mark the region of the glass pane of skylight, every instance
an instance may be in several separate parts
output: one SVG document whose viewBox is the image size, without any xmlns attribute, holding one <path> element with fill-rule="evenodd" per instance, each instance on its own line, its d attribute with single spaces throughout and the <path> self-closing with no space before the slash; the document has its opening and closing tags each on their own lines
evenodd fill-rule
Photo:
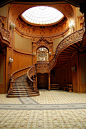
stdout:
<svg viewBox="0 0 86 129">
<path fill-rule="evenodd" d="M 61 12 L 56 9 L 52 7 L 46 6 L 36 6 L 31 8 L 30 8 L 25 11 L 22 13 L 22 17 L 27 21 L 31 23 L 45 25 L 45 24 L 49 24 L 54 23 L 58 21 L 64 16 Z"/>
</svg>

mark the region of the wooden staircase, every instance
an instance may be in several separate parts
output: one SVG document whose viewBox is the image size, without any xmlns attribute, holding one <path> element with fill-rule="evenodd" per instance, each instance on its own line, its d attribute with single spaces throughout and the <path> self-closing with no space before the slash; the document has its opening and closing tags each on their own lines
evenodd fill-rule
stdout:
<svg viewBox="0 0 86 129">
<path fill-rule="evenodd" d="M 58 89 L 60 88 L 56 85 L 58 84 L 52 85 L 50 88 L 50 71 L 54 68 L 58 68 L 62 66 L 68 62 L 72 56 L 74 52 L 76 52 L 80 47 L 81 46 L 80 41 L 82 41 L 84 32 L 82 28 L 81 30 L 79 30 L 69 35 L 62 40 L 59 44 L 56 49 L 55 54 L 51 61 L 47 63 L 43 63 L 41 62 L 33 65 L 28 68 L 28 72 L 27 70 L 26 72 L 27 68 L 25 68 L 16 72 L 11 75 L 10 87 L 8 93 L 7 97 L 26 97 L 35 96 L 39 95 L 39 92 L 37 88 L 37 74 L 40 73 L 48 73 L 49 75 L 49 85 L 48 89 L 50 90 L 51 89 Z M 22 75 L 24 76 L 19 77 L 21 73 L 26 73 L 27 71 L 27 75 Z M 16 77 L 17 74 L 17 79 L 15 79 Z M 29 83 L 28 81 L 29 79 Z M 75 44 L 76 43 L 78 44 Z"/>
<path fill-rule="evenodd" d="M 37 96 L 40 94 L 35 92 L 34 93 L 33 89 L 30 84 L 26 74 L 22 76 L 15 80 L 12 86 L 12 90 L 10 93 L 10 89 L 9 89 L 7 97 L 26 97 Z"/>
</svg>

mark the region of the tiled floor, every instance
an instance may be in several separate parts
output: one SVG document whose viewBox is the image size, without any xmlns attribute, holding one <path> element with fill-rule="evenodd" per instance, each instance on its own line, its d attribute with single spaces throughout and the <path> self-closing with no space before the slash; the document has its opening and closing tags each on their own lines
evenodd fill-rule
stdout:
<svg viewBox="0 0 86 129">
<path fill-rule="evenodd" d="M 7 99 L 6 94 L 0 94 L 0 104 L 21 104 L 20 100 L 17 98 L 8 98 Z"/>
<path fill-rule="evenodd" d="M 67 109 L 65 110 L 0 110 L 0 129 L 86 129 L 86 109 L 70 109 L 72 110 Z M 75 103 L 86 103 L 86 94 L 70 93 L 62 91 L 47 91 L 41 90 L 40 92 L 40 96 L 34 97 L 32 98 L 39 103 L 44 104 L 58 104 Z M 6 95 L 4 94 L 0 94 L 0 104 L 22 104 L 22 103 L 19 98 L 6 98 Z"/>
<path fill-rule="evenodd" d="M 47 91 L 49 90 L 40 90 L 40 96 L 34 97 L 31 98 L 33 99 L 39 103 L 42 104 L 61 104 L 76 103 L 86 103 L 86 93 L 76 93 L 64 91 L 53 90 Z"/>
</svg>

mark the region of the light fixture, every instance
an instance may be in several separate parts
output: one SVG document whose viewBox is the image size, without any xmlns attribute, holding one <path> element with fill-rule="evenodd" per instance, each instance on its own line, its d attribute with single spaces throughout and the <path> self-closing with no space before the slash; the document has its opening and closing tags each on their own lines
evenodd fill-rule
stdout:
<svg viewBox="0 0 86 129">
<path fill-rule="evenodd" d="M 15 23 L 14 25 L 11 21 L 10 28 L 11 30 L 15 28 Z"/>
<path fill-rule="evenodd" d="M 76 66 L 74 66 L 70 69 L 75 72 L 76 72 Z"/>
<path fill-rule="evenodd" d="M 51 52 L 49 52 L 49 55 L 51 55 Z"/>
<path fill-rule="evenodd" d="M 9 58 L 9 63 L 13 63 L 13 59 L 11 58 Z"/>
<path fill-rule="evenodd" d="M 74 21 L 72 20 L 69 21 L 69 27 L 72 34 L 74 31 Z"/>
<path fill-rule="evenodd" d="M 34 51 L 33 55 L 35 56 L 36 54 Z"/>
</svg>

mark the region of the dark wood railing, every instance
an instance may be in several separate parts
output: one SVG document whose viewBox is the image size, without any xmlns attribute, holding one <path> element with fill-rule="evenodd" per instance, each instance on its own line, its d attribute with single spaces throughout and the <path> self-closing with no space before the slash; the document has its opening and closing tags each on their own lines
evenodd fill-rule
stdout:
<svg viewBox="0 0 86 129">
<path fill-rule="evenodd" d="M 25 74 L 27 74 L 27 71 L 31 66 L 24 68 L 15 72 L 11 74 L 10 82 L 10 86 L 9 88 L 8 95 L 11 91 L 12 93 L 13 87 L 13 83 L 14 83 L 16 79 Z"/>
<path fill-rule="evenodd" d="M 36 75 L 35 70 L 35 64 L 32 66 L 31 66 L 27 72 L 27 75 L 30 81 L 34 82 L 35 81 L 30 78 L 35 75 Z"/>
<path fill-rule="evenodd" d="M 36 91 L 34 92 L 39 93 L 38 88 L 37 90 L 36 78 L 35 79 L 36 71 L 36 66 L 35 65 L 37 64 L 35 64 L 32 66 L 31 67 L 27 72 L 27 75 L 29 79 L 30 83 L 32 83 L 33 86 L 32 87 L 33 91 Z M 33 76 L 33 80 L 32 78 Z"/>
</svg>

